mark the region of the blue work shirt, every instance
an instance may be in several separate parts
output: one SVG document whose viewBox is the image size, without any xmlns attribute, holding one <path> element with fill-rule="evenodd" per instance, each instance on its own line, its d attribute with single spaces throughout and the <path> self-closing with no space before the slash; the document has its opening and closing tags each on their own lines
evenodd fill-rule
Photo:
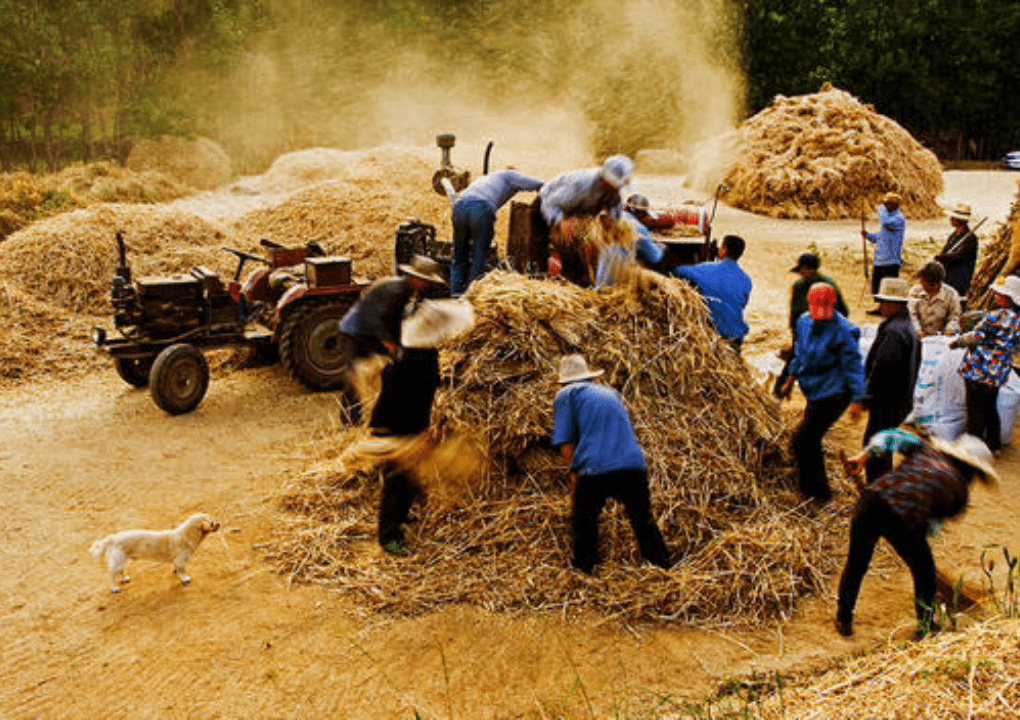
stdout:
<svg viewBox="0 0 1020 720">
<path fill-rule="evenodd" d="M 616 471 L 647 468 L 644 454 L 633 431 L 628 412 L 620 395 L 614 389 L 589 381 L 581 381 L 566 385 L 555 396 L 555 424 L 552 443 L 556 448 L 569 443 L 574 449 L 571 471 L 583 476 L 600 475 Z"/>
<path fill-rule="evenodd" d="M 809 402 L 849 393 L 852 402 L 860 403 L 864 399 L 866 391 L 863 359 L 859 347 L 860 330 L 838 312 L 830 321 L 814 321 L 809 312 L 805 312 L 797 319 L 795 353 L 790 366 L 790 375 L 798 380 L 802 391 Z"/>
<path fill-rule="evenodd" d="M 900 208 L 890 213 L 884 205 L 880 205 L 878 209 L 878 219 L 881 227 L 878 233 L 867 233 L 867 240 L 875 244 L 874 261 L 874 266 L 901 266 L 903 262 L 902 252 L 906 223 Z"/>
<path fill-rule="evenodd" d="M 539 193 L 542 214 L 549 225 L 554 228 L 568 216 L 594 216 L 606 209 L 616 221 L 622 217 L 623 203 L 619 191 L 602 182 L 602 168 L 592 168 L 563 173 L 543 185 Z"/>
<path fill-rule="evenodd" d="M 650 230 L 634 214 L 624 210 L 621 218 L 632 225 L 637 235 L 635 243 L 635 250 L 637 258 L 650 265 L 656 265 L 661 262 L 665 255 L 665 248 L 654 240 Z"/>
<path fill-rule="evenodd" d="M 459 200 L 478 199 L 485 201 L 496 212 L 518 192 L 525 191 L 536 191 L 542 187 L 542 181 L 524 175 L 518 172 L 510 170 L 506 170 L 483 176 L 472 182 L 466 190 L 459 196 Z"/>
<path fill-rule="evenodd" d="M 749 331 L 749 326 L 744 322 L 743 312 L 747 305 L 752 288 L 752 281 L 733 259 L 727 259 L 690 266 L 679 266 L 673 270 L 675 275 L 693 282 L 704 297 L 710 311 L 713 323 L 721 336 L 726 339 L 743 339 Z"/>
</svg>

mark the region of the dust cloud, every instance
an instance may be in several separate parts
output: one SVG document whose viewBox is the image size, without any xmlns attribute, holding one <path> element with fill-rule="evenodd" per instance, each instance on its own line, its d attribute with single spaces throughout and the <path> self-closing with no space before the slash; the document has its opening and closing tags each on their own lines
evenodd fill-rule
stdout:
<svg viewBox="0 0 1020 720">
<path fill-rule="evenodd" d="M 740 29 L 734 0 L 520 0 L 476 6 L 456 16 L 447 8 L 443 18 L 415 15 L 404 19 L 365 12 L 365 3 L 334 4 L 304 0 L 274 0 L 274 23 L 211 94 L 207 73 L 200 93 L 193 77 L 182 73 L 182 94 L 205 98 L 201 112 L 212 136 L 226 148 L 238 170 L 261 173 L 279 154 L 307 147 L 363 148 L 389 144 L 433 147 L 437 133 L 454 133 L 458 140 L 452 156 L 457 166 L 478 171 L 486 142 L 495 142 L 491 167 L 511 166 L 545 176 L 620 152 L 634 156 L 642 149 L 664 149 L 680 153 L 734 128 L 743 111 L 744 84 L 739 55 Z M 691 166 L 689 175 L 711 183 L 712 173 Z M 428 3 L 408 4 L 423 12 Z"/>
</svg>

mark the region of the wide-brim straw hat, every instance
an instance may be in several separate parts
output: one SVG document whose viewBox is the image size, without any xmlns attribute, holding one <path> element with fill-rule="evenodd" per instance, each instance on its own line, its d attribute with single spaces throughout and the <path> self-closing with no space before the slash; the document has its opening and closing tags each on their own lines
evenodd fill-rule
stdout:
<svg viewBox="0 0 1020 720">
<path fill-rule="evenodd" d="M 1004 295 L 1010 298 L 1015 304 L 1020 305 L 1020 277 L 1011 275 L 994 283 L 991 287 L 992 291 L 998 294 Z"/>
<path fill-rule="evenodd" d="M 426 300 L 421 302 L 413 313 L 402 321 L 401 336 L 401 344 L 409 348 L 433 348 L 471 329 L 474 324 L 474 311 L 470 301 L 462 299 Z"/>
<path fill-rule="evenodd" d="M 590 370 L 583 356 L 579 354 L 574 354 L 561 357 L 560 364 L 558 382 L 562 385 L 594 378 L 599 377 L 604 374 L 602 370 Z"/>
<path fill-rule="evenodd" d="M 972 209 L 970 205 L 963 203 L 958 203 L 949 211 L 949 217 L 952 218 L 963 221 L 969 221 L 972 214 Z"/>
<path fill-rule="evenodd" d="M 886 277 L 882 279 L 878 293 L 873 296 L 876 301 L 908 303 L 910 299 L 909 294 L 911 286 L 909 282 L 903 279 Z"/>
<path fill-rule="evenodd" d="M 898 205 L 902 205 L 902 198 L 898 193 L 890 191 L 884 194 L 882 201 L 884 203 L 894 203 Z"/>
<path fill-rule="evenodd" d="M 1001 479 L 991 464 L 992 454 L 986 444 L 978 437 L 968 434 L 963 434 L 954 441 L 948 441 L 938 437 L 932 437 L 930 441 L 932 447 L 939 451 L 962 461 L 982 472 L 988 481 L 997 482 Z"/>
<path fill-rule="evenodd" d="M 446 285 L 447 281 L 440 272 L 439 264 L 434 260 L 425 256 L 419 255 L 412 256 L 410 264 L 402 264 L 398 266 L 401 271 L 405 273 L 437 284 Z"/>
</svg>

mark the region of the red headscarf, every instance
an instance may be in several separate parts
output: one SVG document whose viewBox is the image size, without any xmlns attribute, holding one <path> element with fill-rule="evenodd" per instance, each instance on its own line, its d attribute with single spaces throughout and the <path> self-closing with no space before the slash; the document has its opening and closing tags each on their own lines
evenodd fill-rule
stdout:
<svg viewBox="0 0 1020 720">
<path fill-rule="evenodd" d="M 818 282 L 811 286 L 808 296 L 809 309 L 811 316 L 814 320 L 831 320 L 834 316 L 835 306 L 837 302 L 837 293 L 834 287 L 824 282 Z"/>
</svg>

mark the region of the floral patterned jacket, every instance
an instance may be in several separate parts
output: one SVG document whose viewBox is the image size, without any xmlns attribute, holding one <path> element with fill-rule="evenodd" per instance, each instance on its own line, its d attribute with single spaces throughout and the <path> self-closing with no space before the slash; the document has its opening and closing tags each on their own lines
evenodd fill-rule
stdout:
<svg viewBox="0 0 1020 720">
<path fill-rule="evenodd" d="M 961 337 L 957 344 L 969 347 L 959 371 L 964 379 L 998 387 L 1005 385 L 1012 369 L 1013 356 L 1020 344 L 1020 315 L 1010 309 L 1000 309 L 986 314 L 984 318 L 973 331 Z"/>
</svg>

